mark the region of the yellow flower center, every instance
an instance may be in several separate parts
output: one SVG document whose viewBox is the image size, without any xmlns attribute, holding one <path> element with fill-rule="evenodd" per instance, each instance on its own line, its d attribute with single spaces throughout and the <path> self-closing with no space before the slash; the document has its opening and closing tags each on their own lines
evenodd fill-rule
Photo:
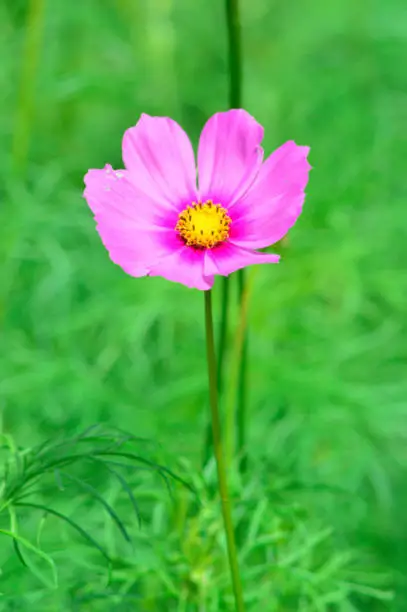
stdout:
<svg viewBox="0 0 407 612">
<path fill-rule="evenodd" d="M 211 248 L 228 239 L 231 220 L 227 213 L 226 209 L 219 205 L 215 205 L 209 200 L 204 203 L 200 203 L 189 206 L 180 213 L 175 229 L 180 235 L 187 246 L 192 246 L 200 248 Z"/>
</svg>

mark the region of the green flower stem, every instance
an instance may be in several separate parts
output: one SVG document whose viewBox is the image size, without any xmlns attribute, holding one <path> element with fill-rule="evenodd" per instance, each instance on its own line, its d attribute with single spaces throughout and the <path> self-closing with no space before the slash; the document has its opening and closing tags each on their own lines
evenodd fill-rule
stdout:
<svg viewBox="0 0 407 612">
<path fill-rule="evenodd" d="M 212 421 L 212 430 L 214 450 L 217 465 L 218 485 L 222 508 L 223 519 L 226 538 L 229 562 L 236 607 L 236 612 L 244 612 L 244 604 L 242 586 L 239 571 L 235 538 L 228 492 L 225 463 L 222 442 L 220 418 L 218 404 L 217 377 L 213 327 L 211 291 L 205 291 L 205 316 L 207 356 L 211 413 Z"/>
</svg>

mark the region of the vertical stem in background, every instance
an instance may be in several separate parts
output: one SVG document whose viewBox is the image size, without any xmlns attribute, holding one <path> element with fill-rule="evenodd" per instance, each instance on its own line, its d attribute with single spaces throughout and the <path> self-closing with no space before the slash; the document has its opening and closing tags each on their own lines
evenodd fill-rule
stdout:
<svg viewBox="0 0 407 612">
<path fill-rule="evenodd" d="M 12 146 L 12 156 L 13 170 L 22 174 L 27 160 L 29 147 L 30 133 L 30 125 L 32 114 L 36 74 L 40 51 L 43 26 L 45 4 L 45 0 L 30 0 L 28 10 L 28 14 L 26 26 L 26 33 L 19 87 L 19 95 L 17 109 L 16 121 Z"/>
<path fill-rule="evenodd" d="M 247 468 L 247 460 L 244 434 L 246 430 L 246 424 L 244 421 L 246 414 L 246 410 L 238 410 L 236 415 L 236 406 L 245 405 L 246 391 L 245 385 L 246 379 L 242 374 L 242 367 L 245 368 L 247 364 L 246 359 L 246 352 L 245 341 L 247 344 L 246 324 L 247 326 L 247 315 L 250 295 L 254 277 L 256 272 L 256 267 L 249 274 L 244 288 L 241 286 L 239 277 L 239 288 L 240 310 L 235 336 L 235 340 L 232 348 L 233 354 L 231 365 L 229 382 L 225 400 L 225 445 L 226 463 L 227 469 L 231 464 L 236 451 L 239 457 L 241 474 L 245 472 Z M 235 426 L 237 423 L 237 446 L 235 436 Z"/>
<path fill-rule="evenodd" d="M 242 72 L 241 39 L 238 0 L 226 0 L 226 14 L 228 38 L 229 80 L 229 108 L 240 108 L 242 96 Z M 222 389 L 223 377 L 223 365 L 227 335 L 229 307 L 229 297 L 230 293 L 229 289 L 230 279 L 227 277 L 222 279 L 222 298 L 221 321 L 219 340 L 219 353 L 218 380 L 219 388 Z"/>
<path fill-rule="evenodd" d="M 241 108 L 242 76 L 241 43 L 239 12 L 238 0 L 225 0 L 228 43 L 229 87 L 228 104 L 229 108 Z M 226 343 L 227 339 L 230 295 L 230 279 L 224 276 L 221 280 L 222 284 L 221 297 L 221 319 L 218 342 L 218 363 L 217 372 L 218 390 L 220 396 L 223 389 L 223 373 Z M 206 432 L 204 454 L 204 465 L 211 456 L 212 440 L 212 436 L 210 424 L 209 424 Z"/>
<path fill-rule="evenodd" d="M 247 365 L 248 344 L 247 321 L 248 295 L 246 279 L 244 274 L 244 270 L 238 270 L 238 295 L 240 306 L 240 324 L 242 331 L 242 340 L 241 349 L 238 353 L 239 365 L 237 396 L 236 418 L 237 434 L 237 452 L 240 462 L 240 470 L 242 474 L 246 472 L 248 463 L 246 446 L 247 414 Z"/>
<path fill-rule="evenodd" d="M 217 378 L 217 387 L 219 397 L 221 397 L 223 389 L 223 368 L 226 344 L 227 336 L 227 324 L 229 305 L 229 277 L 222 277 L 221 311 L 221 321 L 218 342 Z M 204 444 L 203 464 L 205 467 L 212 455 L 213 442 L 211 422 L 208 422 Z"/>
<path fill-rule="evenodd" d="M 247 310 L 244 304 L 244 297 L 246 290 L 246 281 L 244 269 L 237 271 L 238 287 L 238 295 L 240 307 L 240 318 L 243 336 L 239 356 L 238 390 L 236 412 L 237 438 L 237 451 L 241 459 L 240 469 L 244 472 L 247 466 L 247 459 L 245 454 L 246 438 L 246 423 L 247 417 L 246 413 L 247 399 L 247 356 L 248 350 L 247 317 Z M 231 108 L 240 108 L 242 96 L 242 66 L 240 25 L 238 0 L 226 0 L 226 8 L 228 28 L 230 85 L 229 96 L 229 104 Z M 231 432 L 229 437 L 234 438 Z M 228 279 L 224 279 L 227 284 Z"/>
<path fill-rule="evenodd" d="M 242 80 L 241 42 L 241 40 L 238 0 L 226 0 L 226 10 L 228 37 L 229 73 L 229 108 L 240 108 L 241 104 Z"/>
<path fill-rule="evenodd" d="M 212 428 L 214 451 L 217 467 L 219 493 L 221 501 L 224 526 L 225 531 L 230 569 L 237 612 L 244 612 L 244 607 L 243 594 L 239 570 L 236 545 L 229 498 L 228 491 L 224 455 L 222 442 L 220 418 L 218 404 L 216 360 L 215 353 L 212 314 L 211 291 L 205 291 L 205 318 L 208 371 L 211 415 L 212 419 Z"/>
</svg>

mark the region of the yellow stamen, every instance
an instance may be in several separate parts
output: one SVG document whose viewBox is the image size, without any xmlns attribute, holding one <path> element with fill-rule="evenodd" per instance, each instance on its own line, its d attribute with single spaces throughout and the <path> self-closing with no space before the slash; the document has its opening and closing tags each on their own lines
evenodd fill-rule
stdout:
<svg viewBox="0 0 407 612">
<path fill-rule="evenodd" d="M 215 205 L 209 200 L 204 203 L 194 203 L 182 211 L 179 216 L 175 229 L 180 235 L 187 246 L 192 246 L 200 248 L 211 248 L 228 239 L 231 220 L 227 213 L 226 209 L 219 205 Z"/>
</svg>

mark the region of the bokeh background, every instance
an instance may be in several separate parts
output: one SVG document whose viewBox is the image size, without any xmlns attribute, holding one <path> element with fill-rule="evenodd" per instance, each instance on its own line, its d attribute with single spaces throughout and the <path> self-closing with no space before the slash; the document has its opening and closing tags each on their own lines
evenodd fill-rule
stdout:
<svg viewBox="0 0 407 612">
<path fill-rule="evenodd" d="M 196 144 L 202 125 L 212 113 L 227 108 L 228 88 L 226 29 L 223 3 L 217 0 L 103 0 L 0 0 L 0 130 L 1 134 L 0 229 L 0 385 L 1 431 L 20 448 L 73 435 L 95 423 L 118 427 L 151 440 L 164 464 L 193 481 L 201 493 L 202 505 L 177 485 L 171 499 L 159 481 L 146 479 L 141 471 L 131 474 L 132 489 L 137 493 L 144 521 L 140 529 L 126 502 L 126 492 L 97 467 L 78 466 L 76 474 L 94 485 L 121 515 L 134 540 L 133 548 L 121 542 L 118 530 L 99 502 L 67 486 L 37 492 L 37 496 L 87 528 L 116 558 L 112 566 L 65 523 L 33 511 L 17 512 L 19 533 L 51 556 L 58 569 L 58 586 L 50 585 L 49 565 L 25 547 L 26 568 L 19 559 L 10 537 L 0 533 L 0 609 L 38 612 L 136 610 L 191 612 L 232 610 L 217 501 L 206 485 L 214 479 L 212 465 L 202 474 L 201 459 L 207 409 L 202 294 L 158 278 L 133 280 L 111 263 L 95 231 L 91 214 L 82 198 L 83 176 L 89 167 L 121 166 L 121 138 L 125 129 L 136 122 L 141 112 L 170 116 L 180 122 Z M 250 302 L 250 479 L 233 485 L 249 611 L 407 611 L 407 376 L 407 228 L 406 224 L 407 94 L 407 15 L 404 1 L 241 0 L 244 107 L 264 125 L 266 154 L 290 138 L 310 146 L 312 171 L 304 213 L 288 238 L 281 265 L 256 268 Z M 3 507 L 0 527 L 8 530 L 9 517 Z"/>
</svg>

